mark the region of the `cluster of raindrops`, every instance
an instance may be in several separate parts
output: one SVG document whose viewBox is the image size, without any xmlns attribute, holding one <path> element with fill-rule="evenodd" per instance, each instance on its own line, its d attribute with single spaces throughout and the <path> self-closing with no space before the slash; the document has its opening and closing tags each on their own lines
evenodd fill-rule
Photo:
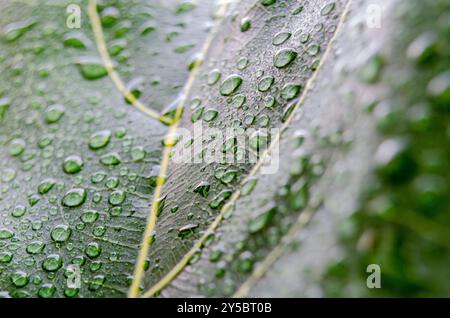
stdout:
<svg viewBox="0 0 450 318">
<path fill-rule="evenodd" d="M 2 27 L 1 39 L 6 42 L 5 51 L 0 53 L 0 67 L 14 89 L 23 90 L 30 88 L 31 93 L 21 100 L 8 94 L 8 90 L 0 89 L 0 143 L 4 164 L 0 169 L 0 198 L 2 209 L 0 216 L 0 297 L 65 297 L 114 295 L 123 296 L 126 291 L 145 221 L 144 217 L 136 217 L 136 210 L 146 214 L 159 169 L 156 163 L 160 153 L 160 146 L 156 141 L 150 154 L 146 140 L 134 138 L 124 126 L 130 122 L 126 112 L 116 109 L 102 100 L 101 94 L 95 92 L 99 88 L 78 92 L 60 77 L 76 78 L 79 72 L 85 80 L 95 80 L 107 75 L 106 69 L 100 61 L 93 40 L 88 37 L 87 26 L 79 30 L 57 29 L 51 21 L 44 21 L 36 18 L 8 24 Z M 119 9 L 100 4 L 98 8 L 103 28 L 115 33 L 116 41 L 108 42 L 110 53 L 118 62 L 126 62 L 126 55 L 124 37 L 131 28 L 130 21 L 122 20 Z M 138 97 L 141 87 L 139 81 L 130 81 L 129 90 Z M 64 56 L 64 65 L 60 67 L 58 57 L 49 63 L 49 57 L 62 55 L 61 51 L 71 57 Z M 7 55 L 17 47 L 23 49 L 23 53 Z M 26 76 L 37 76 L 36 83 L 26 81 Z M 77 66 L 67 64 L 67 60 L 75 60 Z M 89 83 L 82 80 L 80 87 Z M 107 284 L 116 287 L 108 289 Z"/>
<path fill-rule="evenodd" d="M 327 42 L 335 30 L 335 26 L 341 8 L 331 1 L 321 8 L 306 5 L 300 7 L 275 1 L 260 1 L 268 20 L 272 23 L 270 17 L 280 12 L 290 12 L 289 19 L 295 19 L 296 23 L 288 23 L 284 31 L 272 32 L 279 29 L 279 24 L 268 24 L 264 30 L 272 35 L 271 41 L 261 44 L 259 37 L 263 36 L 266 42 L 267 34 L 254 36 L 253 29 L 260 28 L 261 21 L 253 21 L 252 16 L 262 8 L 257 6 L 247 11 L 245 16 L 241 18 L 232 17 L 231 21 L 238 24 L 238 31 L 243 33 L 239 45 L 246 44 L 242 48 L 231 50 L 232 56 L 226 55 L 220 60 L 212 62 L 201 69 L 200 81 L 200 91 L 192 96 L 187 104 L 189 108 L 189 117 L 192 124 L 200 123 L 207 127 L 223 129 L 230 127 L 239 135 L 249 134 L 245 148 L 239 145 L 234 137 L 225 139 L 220 147 L 215 147 L 215 137 L 206 136 L 202 138 L 202 149 L 193 155 L 203 160 L 209 153 L 216 153 L 221 149 L 225 158 L 220 164 L 214 166 L 214 178 L 207 176 L 191 187 L 191 191 L 199 196 L 193 199 L 199 204 L 206 204 L 213 212 L 220 210 L 231 196 L 236 187 L 240 186 L 251 164 L 235 164 L 236 160 L 243 163 L 253 155 L 258 159 L 271 142 L 271 136 L 267 129 L 278 126 L 287 120 L 296 106 L 308 79 L 317 68 L 321 54 Z M 183 238 L 191 237 L 183 234 L 194 232 L 198 224 L 194 228 L 192 221 L 188 218 L 187 225 L 180 228 Z M 318 22 L 314 25 L 302 22 L 302 14 L 315 14 Z M 196 145 L 193 138 L 178 144 L 179 147 L 192 148 Z M 244 184 L 244 192 L 249 192 L 254 183 Z M 266 54 L 253 54 L 254 49 L 264 50 Z M 225 35 L 225 41 L 233 42 Z"/>
</svg>

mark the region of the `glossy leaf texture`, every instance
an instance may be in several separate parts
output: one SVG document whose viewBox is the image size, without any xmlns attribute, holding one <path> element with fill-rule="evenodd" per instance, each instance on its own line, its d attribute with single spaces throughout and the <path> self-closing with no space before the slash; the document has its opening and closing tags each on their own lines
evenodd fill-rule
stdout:
<svg viewBox="0 0 450 318">
<path fill-rule="evenodd" d="M 0 43 L 0 193 L 0 290 L 3 297 L 122 297 L 126 295 L 150 206 L 160 161 L 163 139 L 167 126 L 134 110 L 112 83 L 100 58 L 88 15 L 88 1 L 2 1 L 0 17 L 1 36 Z M 97 8 L 102 24 L 107 48 L 117 71 L 128 88 L 143 103 L 157 111 L 162 111 L 173 103 L 188 77 L 189 60 L 203 43 L 212 20 L 214 1 L 186 6 L 185 1 L 165 1 L 148 3 L 144 1 L 99 1 Z M 77 11 L 81 20 L 77 28 Z"/>
</svg>

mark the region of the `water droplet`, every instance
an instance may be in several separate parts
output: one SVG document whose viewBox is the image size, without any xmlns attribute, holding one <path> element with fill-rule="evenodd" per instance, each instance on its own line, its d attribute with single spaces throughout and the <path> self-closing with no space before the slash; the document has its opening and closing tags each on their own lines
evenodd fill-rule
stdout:
<svg viewBox="0 0 450 318">
<path fill-rule="evenodd" d="M 248 229 L 249 233 L 254 234 L 262 230 L 269 224 L 273 217 L 276 211 L 275 209 L 270 209 L 270 210 L 258 216 L 249 222 Z"/>
<path fill-rule="evenodd" d="M 71 288 L 69 287 L 64 290 L 64 295 L 69 298 L 73 298 L 77 296 L 79 293 L 79 288 Z"/>
<path fill-rule="evenodd" d="M 41 298 L 52 298 L 54 295 L 56 291 L 56 287 L 52 284 L 44 284 L 38 291 L 38 296 Z"/>
<path fill-rule="evenodd" d="M 87 194 L 85 189 L 81 188 L 74 188 L 76 189 L 69 190 L 65 195 L 62 200 L 62 204 L 65 206 L 70 207 L 76 207 L 81 205 L 85 202 Z"/>
<path fill-rule="evenodd" d="M 272 41 L 272 44 L 276 46 L 280 45 L 287 41 L 291 36 L 291 33 L 289 32 L 278 32 L 274 37 Z"/>
<path fill-rule="evenodd" d="M 12 42 L 16 40 L 30 30 L 37 22 L 33 19 L 32 18 L 20 22 L 16 22 L 9 24 L 4 27 L 4 37 L 7 42 Z"/>
<path fill-rule="evenodd" d="M 11 231 L 11 230 L 4 228 L 0 228 L 0 240 L 9 239 L 13 237 L 14 236 L 14 232 Z"/>
<path fill-rule="evenodd" d="M 224 190 L 220 192 L 209 205 L 212 209 L 216 209 L 220 207 L 224 202 L 224 201 L 228 199 L 231 195 L 232 194 L 230 190 Z"/>
<path fill-rule="evenodd" d="M 361 72 L 361 76 L 362 80 L 368 83 L 372 84 L 378 81 L 381 75 L 381 72 L 385 63 L 384 59 L 381 55 L 377 54 L 370 58 L 366 65 L 362 68 Z"/>
<path fill-rule="evenodd" d="M 84 163 L 81 157 L 76 155 L 73 155 L 66 158 L 63 163 L 63 169 L 65 173 L 70 174 L 74 174 L 80 171 L 81 171 L 82 167 L 83 167 Z"/>
<path fill-rule="evenodd" d="M 245 17 L 241 20 L 240 27 L 241 32 L 245 32 L 249 30 L 250 29 L 252 24 L 251 21 L 249 17 Z"/>
<path fill-rule="evenodd" d="M 146 155 L 146 152 L 143 147 L 139 146 L 138 146 L 131 148 L 131 157 L 133 162 L 138 162 L 144 160 Z"/>
<path fill-rule="evenodd" d="M 21 288 L 27 285 L 29 281 L 29 277 L 28 274 L 22 271 L 16 271 L 16 272 L 12 274 L 11 279 L 12 282 L 15 287 Z"/>
<path fill-rule="evenodd" d="M 429 83 L 427 87 L 427 93 L 431 98 L 434 102 L 434 106 L 441 110 L 448 111 L 450 110 L 450 71 L 446 71 L 439 74 L 433 78 Z"/>
<path fill-rule="evenodd" d="M 92 291 L 95 291 L 101 288 L 105 282 L 106 278 L 102 275 L 98 275 L 93 278 L 93 279 L 89 284 L 88 289 Z"/>
<path fill-rule="evenodd" d="M 260 0 L 260 3 L 265 6 L 269 6 L 274 4 L 275 2 L 276 4 L 276 0 Z"/>
<path fill-rule="evenodd" d="M 93 223 L 98 220 L 99 214 L 97 211 L 91 210 L 90 210 L 83 212 L 83 213 L 80 217 L 81 221 L 84 223 Z"/>
<path fill-rule="evenodd" d="M 98 257 L 101 253 L 101 248 L 98 243 L 94 242 L 91 242 L 86 246 L 85 251 L 86 255 L 90 258 L 94 258 Z"/>
<path fill-rule="evenodd" d="M 258 90 L 262 92 L 268 91 L 272 85 L 274 81 L 274 77 L 270 76 L 265 76 L 267 77 L 262 78 L 259 83 L 258 86 Z"/>
<path fill-rule="evenodd" d="M 225 184 L 229 184 L 236 180 L 237 175 L 237 171 L 235 170 L 227 170 L 222 176 L 220 180 Z"/>
<path fill-rule="evenodd" d="M 58 225 L 52 229 L 51 233 L 51 237 L 54 242 L 61 243 L 65 242 L 70 238 L 72 231 L 67 225 Z"/>
<path fill-rule="evenodd" d="M 284 86 L 283 87 L 281 90 L 280 96 L 284 99 L 288 101 L 293 99 L 297 97 L 302 87 L 301 85 L 293 83 L 289 83 Z"/>
<path fill-rule="evenodd" d="M 55 254 L 52 254 L 48 255 L 44 261 L 43 260 L 42 267 L 43 269 L 48 272 L 54 272 L 58 270 L 62 267 L 63 263 L 63 261 L 60 255 Z"/>
<path fill-rule="evenodd" d="M 98 79 L 103 77 L 107 75 L 108 74 L 107 70 L 102 63 L 98 58 L 85 57 L 78 59 L 77 63 L 80 69 L 80 71 L 82 75 L 85 79 L 92 80 Z"/>
<path fill-rule="evenodd" d="M 187 2 L 183 2 L 179 4 L 178 4 L 175 10 L 175 14 L 182 14 L 188 12 L 192 10 L 196 7 L 195 3 L 186 1 Z"/>
<path fill-rule="evenodd" d="M 48 178 L 50 179 L 46 179 L 41 182 L 38 187 L 38 193 L 42 195 L 46 194 L 47 193 L 53 188 L 56 183 L 56 181 L 52 179 Z"/>
<path fill-rule="evenodd" d="M 105 165 L 109 166 L 113 166 L 117 165 L 121 163 L 121 159 L 118 153 L 109 153 L 104 155 L 100 158 L 100 162 Z"/>
<path fill-rule="evenodd" d="M 238 60 L 237 64 L 237 68 L 238 70 L 242 70 L 246 68 L 248 66 L 249 62 L 249 61 L 246 57 L 242 57 Z"/>
<path fill-rule="evenodd" d="M 22 217 L 26 212 L 26 207 L 22 205 L 18 205 L 16 206 L 15 206 L 12 212 L 12 216 L 18 218 Z"/>
<path fill-rule="evenodd" d="M 306 51 L 309 55 L 314 56 L 316 56 L 320 51 L 320 46 L 317 44 L 313 44 L 315 43 L 311 44 L 307 47 Z"/>
<path fill-rule="evenodd" d="M 9 98 L 3 97 L 5 98 L 0 98 L 0 119 L 3 119 L 5 117 L 6 113 L 8 110 L 10 106 L 10 102 L 11 103 Z"/>
<path fill-rule="evenodd" d="M 229 76 L 221 83 L 220 88 L 220 94 L 224 96 L 229 96 L 236 92 L 242 83 L 242 78 L 238 75 L 234 74 Z"/>
<path fill-rule="evenodd" d="M 107 130 L 102 130 L 104 131 L 97 132 L 90 136 L 89 147 L 94 150 L 100 149 L 105 147 L 109 144 L 111 137 L 111 131 Z"/>
<path fill-rule="evenodd" d="M 194 232 L 194 231 L 198 226 L 198 224 L 188 224 L 184 226 L 180 228 L 179 227 L 178 233 L 179 231 L 178 236 L 184 239 L 191 236 Z"/>
<path fill-rule="evenodd" d="M 206 122 L 210 122 L 216 119 L 218 115 L 218 111 L 214 109 L 209 109 L 203 113 L 203 118 Z"/>
<path fill-rule="evenodd" d="M 45 114 L 45 118 L 47 123 L 55 123 L 59 121 L 64 114 L 65 112 L 65 108 L 63 105 L 57 104 L 53 104 L 55 105 L 51 105 L 46 109 Z"/>
<path fill-rule="evenodd" d="M 121 205 L 124 201 L 126 197 L 126 193 L 124 191 L 118 190 L 112 192 L 109 197 L 109 203 L 112 205 Z"/>
<path fill-rule="evenodd" d="M 195 109 L 192 114 L 191 117 L 191 122 L 194 123 L 198 121 L 202 116 L 203 115 L 204 107 L 200 107 L 196 109 Z"/>
<path fill-rule="evenodd" d="M 335 7 L 335 3 L 333 2 L 330 3 L 325 5 L 321 10 L 321 15 L 324 16 L 328 15 L 333 11 Z"/>
<path fill-rule="evenodd" d="M 206 198 L 208 196 L 210 188 L 210 184 L 208 182 L 204 181 L 202 182 L 201 182 L 195 187 L 194 192 L 199 194 Z"/>
<path fill-rule="evenodd" d="M 210 85 L 214 85 L 219 80 L 221 76 L 221 72 L 217 69 L 213 69 L 208 75 L 207 80 L 207 84 Z"/>
<path fill-rule="evenodd" d="M 100 17 L 101 17 L 101 22 L 104 27 L 110 27 L 114 25 L 118 21 L 120 14 L 119 10 L 117 8 L 113 7 L 106 7 L 106 8 L 102 10 Z"/>
<path fill-rule="evenodd" d="M 75 32 L 70 32 L 64 35 L 63 41 L 64 45 L 68 47 L 81 48 L 85 48 L 90 45 L 90 41 L 83 33 L 78 31 L 73 31 Z"/>
<path fill-rule="evenodd" d="M 35 241 L 30 243 L 29 243 L 26 248 L 27 253 L 32 254 L 32 255 L 37 254 L 43 251 L 46 245 L 43 242 L 39 241 Z"/>
<path fill-rule="evenodd" d="M 301 35 L 299 39 L 301 43 L 305 43 L 308 42 L 309 38 L 310 38 L 310 34 L 309 33 L 305 33 Z"/>
<path fill-rule="evenodd" d="M 6 252 L 6 251 L 4 252 L 0 252 L 0 264 L 7 264 L 11 262 L 13 258 L 13 254 L 10 252 Z"/>
<path fill-rule="evenodd" d="M 9 147 L 9 154 L 12 156 L 18 156 L 22 154 L 26 149 L 26 144 L 24 140 L 22 139 L 15 139 L 11 141 Z"/>
<path fill-rule="evenodd" d="M 282 68 L 286 67 L 290 64 L 295 60 L 297 56 L 297 52 L 292 49 L 288 48 L 284 48 L 286 49 L 282 49 L 276 53 L 273 60 L 274 66 L 278 68 Z"/>
</svg>

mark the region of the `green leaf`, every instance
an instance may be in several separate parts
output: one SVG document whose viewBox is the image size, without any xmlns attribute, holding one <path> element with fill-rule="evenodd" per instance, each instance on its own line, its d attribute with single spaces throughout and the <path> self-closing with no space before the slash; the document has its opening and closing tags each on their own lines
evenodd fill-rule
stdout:
<svg viewBox="0 0 450 318">
<path fill-rule="evenodd" d="M 4 32 L 0 60 L 2 80 L 0 87 L 0 156 L 3 162 L 0 182 L 0 295 L 18 297 L 103 297 L 128 296 L 205 297 L 386 296 L 449 296 L 448 265 L 450 258 L 448 164 L 449 86 L 449 1 L 381 0 L 380 7 L 367 0 L 319 0 L 306 2 L 267 0 L 224 2 L 165 1 L 157 5 L 144 0 L 137 3 L 91 0 L 85 4 L 92 26 L 85 23 L 76 31 L 65 28 L 65 6 L 27 5 L 13 1 L 5 3 L 0 18 Z M 366 282 L 369 264 L 380 265 L 382 289 L 368 289 Z M 249 136 L 246 148 L 234 137 L 218 137 L 231 128 Z M 67 284 L 77 276 L 77 268 L 82 271 L 80 290 Z M 216 130 L 212 135 L 195 135 L 197 128 Z M 252 158 L 242 163 L 231 159 Z M 218 18 L 210 29 L 212 15 Z"/>
<path fill-rule="evenodd" d="M 2 1 L 0 17 L 1 38 L 0 43 L 0 158 L 2 162 L 0 170 L 0 294 L 15 297 L 109 297 L 126 296 L 139 248 L 155 185 L 151 182 L 153 171 L 158 168 L 162 149 L 161 145 L 167 126 L 136 111 L 125 99 L 111 81 L 100 57 L 88 14 L 88 1 L 81 2 L 81 29 L 70 29 L 65 22 L 71 15 L 65 11 L 72 1 L 47 2 Z M 192 53 L 174 50 L 184 45 L 190 45 L 193 53 L 200 48 L 208 31 L 203 26 L 210 21 L 211 2 L 206 2 L 191 9 L 189 18 L 178 13 L 181 1 L 166 1 L 156 4 L 140 1 L 132 4 L 128 1 L 103 1 L 96 9 L 104 22 L 108 13 L 118 13 L 117 22 L 109 14 L 103 30 L 107 48 L 119 42 L 125 46 L 113 57 L 116 70 L 133 94 L 139 95 L 139 101 L 158 112 L 176 99 L 189 75 L 188 61 Z M 154 33 L 142 35 L 140 29 L 148 20 L 155 24 Z M 72 274 L 79 275 L 81 286 L 68 286 Z"/>
</svg>

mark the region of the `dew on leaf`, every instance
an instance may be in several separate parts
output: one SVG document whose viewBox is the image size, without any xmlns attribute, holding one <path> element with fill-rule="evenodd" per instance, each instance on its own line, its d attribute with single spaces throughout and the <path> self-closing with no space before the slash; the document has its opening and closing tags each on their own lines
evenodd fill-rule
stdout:
<svg viewBox="0 0 450 318">
<path fill-rule="evenodd" d="M 269 6 L 274 4 L 275 2 L 276 4 L 276 0 L 260 0 L 260 3 L 265 6 Z"/>
<path fill-rule="evenodd" d="M 55 105 L 51 105 L 46 109 L 45 114 L 45 118 L 47 123 L 55 123 L 59 121 L 64 114 L 65 112 L 65 108 L 63 105 L 57 104 L 53 104 Z"/>
<path fill-rule="evenodd" d="M 56 291 L 56 287 L 52 284 L 48 283 L 48 284 L 41 285 L 43 286 L 38 290 L 38 297 L 43 298 L 52 298 L 54 295 Z"/>
<path fill-rule="evenodd" d="M 119 10 L 117 8 L 113 7 L 108 7 L 104 9 L 103 9 L 100 16 L 101 18 L 101 22 L 104 27 L 110 27 L 114 25 L 118 21 L 120 14 Z"/>
<path fill-rule="evenodd" d="M 322 16 L 326 16 L 330 14 L 335 8 L 335 2 L 333 2 L 326 4 L 321 10 L 321 14 Z"/>
<path fill-rule="evenodd" d="M 276 53 L 273 59 L 274 66 L 278 68 L 282 68 L 286 67 L 290 64 L 295 60 L 297 56 L 297 52 L 292 49 L 288 48 L 284 48 L 286 49 L 282 49 Z"/>
<path fill-rule="evenodd" d="M 73 32 L 66 33 L 63 38 L 63 42 L 66 47 L 72 47 L 80 49 L 83 49 L 89 46 L 90 46 L 90 40 L 81 32 L 77 31 L 73 31 Z"/>
<path fill-rule="evenodd" d="M 95 58 L 87 57 L 85 57 L 78 60 L 77 63 L 79 67 L 81 75 L 86 79 L 91 80 L 93 80 L 101 78 L 107 75 L 108 71 L 107 70 L 99 59 Z"/>
<path fill-rule="evenodd" d="M 73 156 L 69 156 L 64 160 L 63 165 L 63 169 L 65 173 L 70 174 L 74 174 L 78 172 L 83 168 L 84 164 L 84 163 L 81 157 L 76 155 L 71 155 Z"/>
<path fill-rule="evenodd" d="M 282 87 L 280 94 L 280 96 L 284 99 L 288 101 L 293 99 L 297 97 L 302 87 L 301 85 L 294 83 L 287 83 L 286 85 Z"/>
<path fill-rule="evenodd" d="M 57 225 L 52 229 L 51 234 L 50 233 L 51 238 L 54 242 L 61 243 L 65 242 L 70 238 L 72 231 L 69 226 L 65 225 Z"/>
<path fill-rule="evenodd" d="M 224 96 L 229 96 L 236 92 L 242 83 L 242 78 L 238 75 L 234 74 L 229 76 L 221 83 L 220 88 L 220 94 Z"/>
<path fill-rule="evenodd" d="M 216 119 L 218 115 L 219 114 L 217 110 L 213 109 L 209 109 L 205 111 L 203 115 L 203 118 L 206 122 L 210 122 Z"/>
<path fill-rule="evenodd" d="M 14 232 L 8 229 L 4 228 L 0 228 L 0 240 L 3 240 L 12 238 L 14 236 Z"/>
<path fill-rule="evenodd" d="M 269 224 L 273 217 L 275 213 L 275 209 L 270 209 L 270 210 L 258 216 L 250 221 L 248 226 L 248 230 L 250 234 L 254 234 L 262 230 Z"/>
<path fill-rule="evenodd" d="M 42 195 L 46 194 L 47 193 L 53 188 L 56 183 L 57 182 L 53 179 L 49 179 L 44 179 L 38 186 L 38 193 Z"/>
<path fill-rule="evenodd" d="M 5 116 L 10 106 L 11 101 L 10 100 L 9 98 L 5 97 L 1 98 L 0 99 L 0 119 L 3 119 Z"/>
<path fill-rule="evenodd" d="M 202 182 L 200 182 L 194 189 L 194 193 L 197 193 L 204 197 L 207 197 L 209 193 L 210 188 L 210 184 L 208 182 L 204 181 Z"/>
<path fill-rule="evenodd" d="M 241 32 L 245 32 L 249 30 L 250 29 L 252 24 L 250 18 L 246 17 L 245 17 L 241 20 L 240 27 Z"/>
<path fill-rule="evenodd" d="M 95 133 L 91 135 L 89 142 L 89 147 L 94 150 L 100 149 L 105 147 L 109 144 L 111 137 L 111 131 L 107 130 L 103 130 Z"/>
<path fill-rule="evenodd" d="M 23 21 L 17 22 L 12 23 L 5 26 L 3 31 L 4 35 L 4 39 L 8 42 L 12 42 L 16 40 L 32 29 L 32 28 L 37 22 L 32 18 Z"/>
<path fill-rule="evenodd" d="M 9 154 L 12 156 L 18 156 L 22 154 L 26 149 L 26 144 L 24 140 L 22 139 L 15 139 L 11 141 L 9 147 Z"/>
<path fill-rule="evenodd" d="M 191 118 L 191 122 L 193 123 L 197 122 L 200 118 L 202 118 L 203 113 L 204 109 L 204 107 L 200 107 L 196 109 L 192 112 Z"/>
<path fill-rule="evenodd" d="M 54 272 L 58 270 L 62 267 L 63 263 L 63 261 L 60 255 L 56 254 L 52 254 L 48 255 L 44 261 L 43 260 L 42 267 L 43 269 L 48 272 Z"/>
<path fill-rule="evenodd" d="M 182 14 L 188 12 L 192 10 L 196 7 L 195 3 L 187 1 L 186 1 L 177 5 L 176 9 L 175 10 L 175 14 Z"/>
<path fill-rule="evenodd" d="M 89 284 L 88 289 L 92 291 L 95 291 L 101 288 L 105 282 L 106 280 L 105 276 L 101 275 L 96 275 Z"/>
<path fill-rule="evenodd" d="M 26 212 L 26 207 L 22 205 L 18 205 L 14 207 L 11 214 L 14 217 L 19 218 L 23 216 Z"/>
<path fill-rule="evenodd" d="M 258 84 L 258 90 L 262 92 L 264 92 L 268 91 L 271 87 L 274 81 L 274 77 L 270 76 L 265 76 L 267 77 L 262 78 Z"/>
<path fill-rule="evenodd" d="M 15 287 L 21 288 L 26 286 L 28 284 L 29 280 L 29 275 L 23 271 L 15 271 L 11 276 L 11 281 Z"/>
<path fill-rule="evenodd" d="M 43 242 L 39 241 L 34 241 L 30 243 L 29 243 L 26 248 L 26 252 L 29 254 L 33 254 L 31 255 L 37 254 L 43 251 L 46 245 Z"/>
<path fill-rule="evenodd" d="M 62 200 L 62 204 L 67 207 L 76 207 L 81 205 L 85 202 L 87 194 L 85 189 L 81 188 L 76 188 L 68 191 L 64 196 Z"/>
<path fill-rule="evenodd" d="M 224 202 L 224 201 L 228 199 L 231 195 L 232 194 L 230 190 L 223 190 L 215 197 L 213 201 L 211 201 L 209 205 L 212 209 L 216 209 L 220 207 Z"/>
<path fill-rule="evenodd" d="M 126 193 L 124 191 L 118 190 L 117 191 L 113 191 L 110 195 L 108 200 L 110 204 L 115 206 L 120 205 L 123 203 L 126 197 Z"/>
<path fill-rule="evenodd" d="M 86 246 L 85 251 L 86 254 L 90 259 L 98 257 L 101 253 L 101 248 L 98 243 L 94 242 L 91 242 Z"/>
<path fill-rule="evenodd" d="M 207 80 L 207 84 L 210 85 L 214 85 L 219 80 L 221 76 L 221 72 L 217 69 L 213 69 L 208 75 Z"/>
<path fill-rule="evenodd" d="M 372 56 L 366 64 L 361 70 L 361 76 L 362 80 L 368 83 L 372 84 L 378 81 L 381 75 L 381 72 L 385 63 L 384 59 L 381 55 L 377 54 L 373 56 Z"/>
<path fill-rule="evenodd" d="M 315 55 L 319 54 L 320 50 L 320 46 L 318 44 L 312 43 L 314 44 L 311 44 L 307 47 L 306 52 L 311 56 L 317 56 Z"/>
<path fill-rule="evenodd" d="M 3 251 L 5 252 L 0 252 L 0 264 L 7 264 L 11 262 L 13 258 L 13 254 L 11 252 Z"/>
<path fill-rule="evenodd" d="M 118 153 L 112 152 L 113 153 L 108 153 L 104 155 L 100 158 L 100 163 L 101 163 L 107 166 L 113 166 L 118 165 L 121 163 L 121 159 Z"/>
<path fill-rule="evenodd" d="M 291 34 L 292 33 L 283 31 L 278 33 L 273 37 L 272 44 L 276 46 L 280 45 L 287 41 L 291 36 Z"/>
</svg>

